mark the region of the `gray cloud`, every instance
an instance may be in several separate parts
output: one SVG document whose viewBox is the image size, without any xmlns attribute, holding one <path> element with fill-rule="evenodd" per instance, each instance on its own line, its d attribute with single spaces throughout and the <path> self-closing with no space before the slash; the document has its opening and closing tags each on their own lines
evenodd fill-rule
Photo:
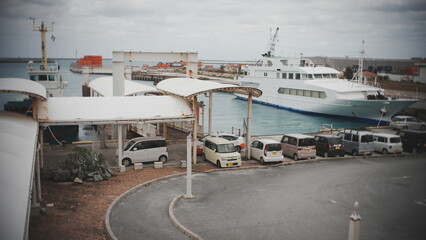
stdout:
<svg viewBox="0 0 426 240">
<path fill-rule="evenodd" d="M 317 55 L 332 56 L 356 56 L 360 50 L 362 40 L 366 40 L 366 50 L 369 57 L 398 58 L 407 58 L 417 56 L 426 56 L 426 48 L 423 43 L 426 36 L 426 14 L 424 1 L 377 0 L 373 1 L 326 0 L 322 1 L 270 0 L 260 1 L 244 0 L 211 0 L 199 1 L 183 0 L 179 1 L 167 0 L 158 1 L 134 0 L 111 1 L 97 0 L 90 1 L 80 0 L 55 1 L 43 0 L 19 1 L 6 0 L 1 2 L 0 19 L 0 39 L 2 46 L 0 57 L 11 56 L 39 56 L 39 34 L 32 31 L 32 23 L 28 19 L 29 15 L 48 22 L 56 21 L 54 34 L 57 38 L 55 43 L 48 42 L 49 53 L 53 57 L 73 57 L 77 49 L 80 55 L 95 54 L 111 57 L 112 50 L 172 51 L 199 51 L 199 58 L 216 59 L 257 59 L 266 50 L 270 27 L 280 27 L 279 41 L 277 52 L 283 55 L 303 54 L 309 56 Z"/>
</svg>

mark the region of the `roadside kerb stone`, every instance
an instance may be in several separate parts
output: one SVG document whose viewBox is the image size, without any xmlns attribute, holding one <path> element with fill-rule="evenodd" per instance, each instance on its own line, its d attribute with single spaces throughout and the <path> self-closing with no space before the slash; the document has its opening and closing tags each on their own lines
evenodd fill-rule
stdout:
<svg viewBox="0 0 426 240">
<path fill-rule="evenodd" d="M 202 237 L 195 233 L 190 230 L 184 226 L 179 222 L 175 216 L 173 211 L 178 202 L 182 197 L 183 196 L 178 196 L 174 198 L 173 199 L 169 205 L 168 212 L 169 218 L 173 225 L 181 232 L 190 238 L 196 240 L 204 240 Z"/>
<path fill-rule="evenodd" d="M 145 182 L 130 189 L 115 199 L 108 208 L 105 217 L 105 227 L 107 232 L 106 236 L 107 235 L 108 239 L 113 240 L 119 240 L 115 235 L 112 230 L 110 224 L 110 215 L 113 208 L 121 199 L 132 193 L 138 189 L 139 188 L 148 186 L 156 182 L 186 175 L 186 173 L 177 173 L 179 174 L 175 174 L 155 179 Z"/>
</svg>

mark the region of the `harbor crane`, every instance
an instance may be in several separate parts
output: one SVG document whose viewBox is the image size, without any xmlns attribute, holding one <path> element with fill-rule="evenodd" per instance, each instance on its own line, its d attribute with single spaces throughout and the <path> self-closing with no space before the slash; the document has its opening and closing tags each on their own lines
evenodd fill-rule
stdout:
<svg viewBox="0 0 426 240">
<path fill-rule="evenodd" d="M 266 53 L 262 55 L 269 57 L 274 56 L 275 52 L 275 48 L 276 44 L 278 41 L 278 37 L 279 27 L 277 27 L 273 36 L 272 33 L 272 27 L 270 31 L 270 36 L 269 51 Z"/>
</svg>

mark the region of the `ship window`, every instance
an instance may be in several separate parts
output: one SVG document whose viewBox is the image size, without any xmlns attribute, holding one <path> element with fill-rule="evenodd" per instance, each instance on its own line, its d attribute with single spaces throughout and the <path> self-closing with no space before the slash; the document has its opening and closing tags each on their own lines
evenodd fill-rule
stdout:
<svg viewBox="0 0 426 240">
<path fill-rule="evenodd" d="M 283 65 L 287 65 L 288 64 L 288 60 L 280 60 Z"/>
<path fill-rule="evenodd" d="M 267 77 L 267 73 L 265 72 L 264 71 L 264 76 Z"/>
<path fill-rule="evenodd" d="M 319 98 L 325 99 L 326 97 L 326 96 L 325 92 L 319 92 Z"/>
<path fill-rule="evenodd" d="M 293 73 L 289 73 L 289 78 L 287 79 L 294 79 L 293 76 L 294 74 Z"/>
<path fill-rule="evenodd" d="M 296 89 L 290 89 L 290 95 L 296 95 L 297 92 Z"/>
<path fill-rule="evenodd" d="M 317 91 L 312 91 L 311 96 L 314 98 L 319 98 L 319 92 Z"/>
<path fill-rule="evenodd" d="M 304 90 L 303 93 L 304 91 L 304 96 L 309 97 L 311 97 L 311 91 L 309 90 Z"/>
<path fill-rule="evenodd" d="M 300 74 L 298 73 L 294 74 L 296 75 L 296 79 L 300 79 Z"/>
<path fill-rule="evenodd" d="M 55 75 L 48 75 L 49 81 L 55 81 Z"/>
<path fill-rule="evenodd" d="M 284 94 L 290 94 L 290 89 L 289 88 L 285 88 L 284 90 Z"/>
<path fill-rule="evenodd" d="M 273 65 L 271 61 L 269 59 L 267 62 L 267 66 L 272 66 Z"/>
<path fill-rule="evenodd" d="M 313 75 L 312 74 L 308 74 L 308 78 L 307 76 L 308 79 L 313 79 Z"/>
<path fill-rule="evenodd" d="M 300 96 L 304 96 L 303 90 L 299 89 L 297 91 L 297 95 Z"/>
<path fill-rule="evenodd" d="M 284 94 L 284 88 L 279 88 L 278 91 L 278 93 L 283 94 Z"/>
<path fill-rule="evenodd" d="M 321 74 L 314 74 L 315 79 L 319 79 L 323 77 L 322 76 Z"/>
<path fill-rule="evenodd" d="M 283 79 L 287 79 L 287 73 L 282 73 L 282 77 Z"/>
<path fill-rule="evenodd" d="M 37 75 L 30 75 L 30 80 L 37 81 Z"/>
<path fill-rule="evenodd" d="M 47 75 L 39 75 L 39 80 L 42 81 L 46 81 L 47 79 Z"/>
<path fill-rule="evenodd" d="M 336 74 L 331 74 L 331 78 L 338 78 L 338 75 Z"/>
<path fill-rule="evenodd" d="M 324 74 L 323 77 L 326 78 L 331 78 L 331 75 L 329 74 Z"/>
</svg>

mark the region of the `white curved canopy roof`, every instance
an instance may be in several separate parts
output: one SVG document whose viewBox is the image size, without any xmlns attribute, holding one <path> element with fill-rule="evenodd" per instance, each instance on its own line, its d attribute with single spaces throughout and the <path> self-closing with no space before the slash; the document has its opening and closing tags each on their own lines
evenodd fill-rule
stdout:
<svg viewBox="0 0 426 240">
<path fill-rule="evenodd" d="M 89 87 L 101 95 L 105 97 L 109 96 L 113 96 L 113 77 L 101 77 L 91 81 L 89 84 Z M 125 91 L 124 95 L 126 96 L 133 95 L 140 93 L 159 92 L 155 87 L 148 86 L 134 81 L 129 80 L 125 80 L 124 85 L 125 83 L 125 88 L 124 86 Z"/>
<path fill-rule="evenodd" d="M 212 81 L 201 80 L 188 78 L 170 78 L 162 81 L 157 84 L 157 88 L 168 93 L 186 98 L 205 93 L 207 92 L 222 91 L 237 93 L 246 95 L 251 94 L 255 97 L 258 97 L 262 95 L 262 91 L 256 88 L 250 87 L 245 87 L 229 84 L 224 84 Z"/>
<path fill-rule="evenodd" d="M 2 216 L 0 222 L 0 239 L 28 239 L 27 235 L 30 207 L 30 195 L 35 155 L 38 130 L 38 123 L 32 119 L 20 114 L 9 112 L 0 112 L 0 215 Z"/>
<path fill-rule="evenodd" d="M 27 79 L 17 78 L 0 78 L 0 92 L 16 93 L 28 95 L 32 97 L 36 97 L 42 99 L 46 99 L 47 97 L 47 92 L 45 87 L 39 83 Z"/>
<path fill-rule="evenodd" d="M 49 98 L 45 101 L 38 101 L 37 112 L 38 122 L 43 125 L 91 124 L 124 123 L 133 123 L 143 121 L 159 122 L 169 120 L 175 121 L 184 120 L 192 120 L 193 118 L 191 109 L 188 104 L 184 99 L 174 96 L 135 96 L 127 97 L 55 97 Z"/>
</svg>

